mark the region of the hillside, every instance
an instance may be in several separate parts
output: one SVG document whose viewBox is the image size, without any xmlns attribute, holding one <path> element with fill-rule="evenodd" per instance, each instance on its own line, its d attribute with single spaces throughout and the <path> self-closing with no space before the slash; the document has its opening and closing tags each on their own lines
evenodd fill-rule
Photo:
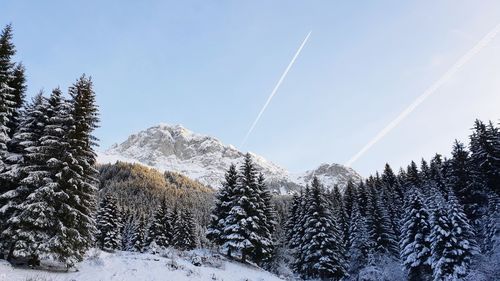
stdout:
<svg viewBox="0 0 500 281">
<path fill-rule="evenodd" d="M 149 216 L 156 211 L 162 200 L 166 200 L 170 206 L 182 205 L 192 210 L 195 221 L 197 225 L 204 226 L 208 224 L 211 209 L 213 202 L 214 191 L 198 182 L 177 173 L 171 172 L 162 173 L 155 169 L 136 163 L 132 163 L 116 162 L 118 163 L 101 165 L 98 167 L 100 183 L 100 199 L 107 193 L 112 193 L 116 199 L 121 210 L 128 213 L 137 214 L 144 216 Z"/>
</svg>

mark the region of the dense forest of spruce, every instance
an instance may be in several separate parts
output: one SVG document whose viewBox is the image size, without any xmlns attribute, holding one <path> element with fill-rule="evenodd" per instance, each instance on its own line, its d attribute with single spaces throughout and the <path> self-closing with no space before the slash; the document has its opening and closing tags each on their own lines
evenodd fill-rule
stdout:
<svg viewBox="0 0 500 281">
<path fill-rule="evenodd" d="M 387 163 L 381 174 L 376 174 L 359 183 L 349 183 L 343 192 L 337 187 L 326 188 L 315 178 L 311 184 L 293 197 L 285 220 L 274 234 L 276 219 L 275 211 L 269 206 L 267 193 L 261 177 L 256 177 L 248 158 L 238 174 L 234 166 L 228 169 L 225 184 L 218 194 L 207 236 L 217 245 L 224 254 L 253 262 L 283 275 L 287 267 L 303 279 L 345 280 L 500 280 L 500 271 L 497 266 L 500 258 L 500 129 L 491 122 L 486 124 L 476 119 L 468 148 L 461 142 L 455 140 L 449 160 L 437 154 L 428 162 L 422 159 L 419 166 L 413 160 L 406 169 L 402 169 L 396 174 Z"/>
<path fill-rule="evenodd" d="M 300 194 L 294 196 L 289 219 L 286 225 L 286 243 L 292 254 L 291 264 L 294 271 L 304 277 L 315 277 L 337 280 L 350 275 L 355 281 L 361 271 L 372 270 L 376 280 L 384 280 L 381 269 L 394 269 L 397 263 L 403 265 L 407 280 L 460 280 L 470 274 L 472 270 L 479 270 L 488 259 L 493 262 L 488 270 L 493 270 L 487 280 L 499 280 L 500 271 L 493 266 L 498 263 L 499 247 L 500 199 L 500 130 L 492 123 L 485 124 L 476 119 L 468 150 L 463 143 L 455 141 L 450 158 L 446 159 L 437 153 L 429 162 L 422 160 L 419 168 L 415 162 L 395 174 L 388 163 L 381 174 L 376 174 L 357 184 L 349 184 L 342 195 L 337 188 L 327 192 L 316 180 Z M 325 230 L 319 232 L 318 227 Z M 475 276 L 468 279 L 475 280 Z"/>
<path fill-rule="evenodd" d="M 176 227 L 184 227 L 184 220 L 188 225 L 189 235 L 182 234 L 183 237 L 189 237 L 193 242 L 191 247 L 207 247 L 209 242 L 205 237 L 206 227 L 210 219 L 210 211 L 213 205 L 214 192 L 201 184 L 175 172 L 160 173 L 159 171 L 136 164 L 118 162 L 114 164 L 101 165 L 98 167 L 100 174 L 99 198 L 103 198 L 100 210 L 108 208 L 113 215 L 100 215 L 104 220 L 105 216 L 110 226 L 118 226 L 122 230 L 112 234 L 116 240 L 121 240 L 121 244 L 110 247 L 101 247 L 108 250 L 132 250 L 131 245 L 138 245 L 135 249 L 143 249 L 139 252 L 149 251 L 152 247 L 148 244 L 158 235 L 165 238 L 158 238 L 162 241 L 156 243 L 162 247 L 175 246 L 177 237 L 173 236 Z M 97 215 L 98 223 L 103 224 Z M 105 230 L 101 235 L 107 235 Z M 114 231 L 116 227 L 109 227 Z"/>
<path fill-rule="evenodd" d="M 29 102 L 25 101 L 26 84 L 23 65 L 13 62 L 12 26 L 7 25 L 0 34 L 0 257 L 13 263 L 38 266 L 42 260 L 51 259 L 70 267 L 81 261 L 89 248 L 98 247 L 109 252 L 116 250 L 159 253 L 170 247 L 185 251 L 197 248 L 211 248 L 231 259 L 253 264 L 289 278 L 335 280 L 500 280 L 500 197 L 500 126 L 475 120 L 468 146 L 455 140 L 449 159 L 437 154 L 428 161 L 413 162 L 396 172 L 387 164 L 382 171 L 360 182 L 350 182 L 343 190 L 336 186 L 324 186 L 316 178 L 296 194 L 285 196 L 270 193 L 264 178 L 255 167 L 248 154 L 241 166 L 229 166 L 224 183 L 217 192 L 177 173 L 157 171 L 137 164 L 119 163 L 111 165 L 97 165 L 94 149 L 97 140 L 92 134 L 99 121 L 92 80 L 82 75 L 68 90 L 67 96 L 58 87 L 48 95 L 38 94 Z"/>
</svg>

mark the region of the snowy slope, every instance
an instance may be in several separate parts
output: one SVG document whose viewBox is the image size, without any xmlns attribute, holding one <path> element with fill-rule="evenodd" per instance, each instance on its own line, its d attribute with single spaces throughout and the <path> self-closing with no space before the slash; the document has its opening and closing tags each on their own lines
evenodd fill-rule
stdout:
<svg viewBox="0 0 500 281">
<path fill-rule="evenodd" d="M 99 257 L 94 256 L 77 265 L 78 271 L 63 272 L 13 268 L 6 261 L 0 260 L 0 281 L 19 281 L 32 280 L 47 281 L 64 280 L 87 281 L 143 281 L 204 281 L 209 280 L 240 281 L 244 280 L 255 281 L 275 281 L 282 280 L 270 273 L 248 265 L 222 259 L 217 262 L 212 261 L 196 266 L 191 263 L 193 252 L 184 257 L 175 256 L 165 257 L 156 255 L 127 252 L 107 253 L 98 251 Z M 204 253 L 195 253 L 199 258 Z"/>
<path fill-rule="evenodd" d="M 162 171 L 166 170 L 179 172 L 199 181 L 203 184 L 218 188 L 223 180 L 225 172 L 231 163 L 240 164 L 244 157 L 244 153 L 238 150 L 233 146 L 224 144 L 214 137 L 201 135 L 192 132 L 180 125 L 171 126 L 166 124 L 160 124 L 130 136 L 127 140 L 120 144 L 116 144 L 104 152 L 99 154 L 98 162 L 103 164 L 119 161 L 141 163 L 158 169 Z M 338 184 L 343 187 L 349 178 L 358 181 L 361 177 L 353 170 L 337 164 L 325 164 L 316 169 L 303 173 L 291 175 L 287 170 L 267 160 L 261 156 L 251 153 L 258 170 L 263 173 L 272 187 L 285 193 L 303 186 L 312 179 L 312 175 L 317 175 L 323 180 L 325 185 Z"/>
</svg>

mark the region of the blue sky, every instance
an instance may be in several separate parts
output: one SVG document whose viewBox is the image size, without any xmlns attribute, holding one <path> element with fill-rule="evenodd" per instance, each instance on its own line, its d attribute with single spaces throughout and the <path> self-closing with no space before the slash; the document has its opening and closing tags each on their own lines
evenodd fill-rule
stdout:
<svg viewBox="0 0 500 281">
<path fill-rule="evenodd" d="M 472 1 L 89 1 L 18 1 L 0 0 L 0 24 L 13 23 L 19 59 L 27 66 L 29 95 L 58 86 L 66 88 L 84 72 L 93 76 L 101 112 L 101 127 L 97 132 L 103 149 L 137 131 L 159 123 L 182 124 L 193 131 L 218 137 L 224 142 L 239 146 L 251 124 L 306 34 L 312 30 L 310 39 L 242 150 L 253 151 L 293 171 L 311 169 L 324 162 L 345 163 L 490 30 L 500 22 L 500 2 L 494 0 Z M 495 38 L 448 82 L 356 162 L 352 166 L 365 176 L 389 163 L 396 168 L 412 160 L 432 156 L 435 152 L 448 153 L 454 138 L 466 139 L 474 118 L 499 120 L 500 113 L 500 38 Z"/>
</svg>

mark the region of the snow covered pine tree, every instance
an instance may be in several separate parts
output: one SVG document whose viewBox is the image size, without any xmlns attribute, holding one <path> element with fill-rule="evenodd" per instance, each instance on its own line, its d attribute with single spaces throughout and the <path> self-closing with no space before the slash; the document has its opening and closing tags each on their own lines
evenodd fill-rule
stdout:
<svg viewBox="0 0 500 281">
<path fill-rule="evenodd" d="M 140 217 L 136 223 L 134 228 L 134 232 L 131 241 L 134 251 L 143 253 L 146 247 L 145 226 L 145 221 L 144 217 Z"/>
<path fill-rule="evenodd" d="M 231 253 L 233 250 L 241 255 L 242 262 L 246 262 L 249 257 L 253 262 L 260 263 L 263 261 L 260 253 L 270 252 L 272 248 L 272 238 L 271 234 L 267 228 L 267 218 L 264 212 L 265 205 L 264 201 L 261 197 L 262 194 L 258 185 L 255 168 L 252 162 L 250 154 L 246 154 L 243 165 L 241 167 L 237 185 L 231 195 L 230 200 L 230 204 L 231 208 L 225 220 L 225 225 L 222 236 L 224 243 L 222 248 Z"/>
<path fill-rule="evenodd" d="M 447 202 L 442 201 L 435 210 L 433 216 L 433 225 L 430 237 L 432 249 L 432 262 L 433 276 L 435 281 L 446 280 L 458 280 L 467 274 L 467 269 L 471 261 L 471 257 L 476 253 L 477 249 L 472 228 L 469 224 L 466 216 L 454 195 L 450 192 Z"/>
<path fill-rule="evenodd" d="M 97 146 L 98 139 L 93 135 L 94 130 L 98 128 L 99 116 L 95 93 L 93 89 L 93 83 L 90 77 L 83 75 L 69 88 L 70 101 L 72 108 L 71 115 L 73 119 L 74 127 L 69 132 L 70 145 L 73 156 L 78 162 L 70 162 L 74 165 L 71 168 L 77 172 L 76 176 L 69 181 L 77 188 L 71 192 L 69 204 L 76 210 L 75 227 L 78 233 L 77 255 L 77 259 L 81 260 L 83 253 L 92 245 L 95 232 L 95 223 L 93 219 L 96 206 L 96 196 L 98 180 L 97 178 L 98 172 L 95 167 L 96 165 L 96 154 L 93 148 Z"/>
<path fill-rule="evenodd" d="M 173 237 L 174 237 L 173 243 L 175 247 L 181 250 L 193 250 L 196 246 L 196 239 L 194 231 L 194 224 L 191 212 L 187 209 L 183 209 L 185 210 L 180 210 L 179 215 L 174 227 L 174 233 Z"/>
<path fill-rule="evenodd" d="M 416 188 L 408 197 L 405 204 L 405 214 L 402 222 L 401 239 L 401 257 L 403 265 L 408 269 L 408 281 L 420 281 L 429 280 L 432 273 L 431 266 L 431 248 L 430 235 L 431 229 L 429 212 L 424 204 L 419 192 Z"/>
<path fill-rule="evenodd" d="M 23 220 L 19 218 L 23 213 L 22 211 L 25 207 L 25 202 L 28 196 L 42 184 L 42 175 L 31 171 L 39 171 L 40 167 L 46 164 L 40 161 L 37 150 L 47 121 L 46 112 L 48 103 L 41 93 L 34 97 L 31 103 L 27 105 L 24 113 L 22 114 L 19 128 L 14 135 L 11 142 L 13 147 L 18 151 L 17 157 L 9 157 L 9 166 L 3 171 L 2 176 L 5 180 L 7 177 L 12 184 L 12 190 L 0 196 L 0 201 L 8 202 L 2 209 L 2 213 L 4 217 L 9 218 L 5 222 L 3 231 L 0 234 L 0 239 L 3 243 L 7 253 L 6 258 L 11 261 L 15 250 L 22 250 L 28 245 L 25 244 L 27 237 L 22 236 L 26 233 L 20 230 L 20 224 Z M 33 256 L 31 263 L 36 265 L 38 258 Z M 34 250 L 28 250 L 28 252 L 34 252 Z"/>
<path fill-rule="evenodd" d="M 111 194 L 109 193 L 105 195 L 100 204 L 100 207 L 97 214 L 97 218 L 96 222 L 97 228 L 96 240 L 99 247 L 102 249 L 110 251 L 115 250 L 120 248 L 121 242 L 121 220 L 119 212 L 117 205 L 116 198 Z"/>
<path fill-rule="evenodd" d="M 332 217 L 327 204 L 323 188 L 316 177 L 312 181 L 311 194 L 309 197 L 309 202 L 305 217 L 305 235 L 300 248 L 304 257 L 303 259 L 304 263 L 301 272 L 302 275 L 309 278 L 319 278 L 323 280 L 339 280 L 347 275 L 346 262 L 344 259 L 342 234 L 337 224 L 332 221 Z"/>
<path fill-rule="evenodd" d="M 18 159 L 10 145 L 12 137 L 17 130 L 21 108 L 24 102 L 24 98 L 26 87 L 25 83 L 24 68 L 21 64 L 14 63 L 12 59 L 16 52 L 14 44 L 12 42 L 13 31 L 11 25 L 7 25 L 2 31 L 0 35 L 0 234 L 7 228 L 6 221 L 10 218 L 9 210 L 13 204 L 9 198 L 16 192 L 12 190 L 17 189 L 16 178 L 18 175 L 16 170 L 10 167 L 12 161 L 17 161 Z M 8 240 L 0 239 L 0 258 L 4 257 L 4 252 L 9 252 L 7 244 L 11 244 Z"/>
<path fill-rule="evenodd" d="M 349 274 L 353 275 L 358 274 L 361 269 L 368 265 L 370 248 L 371 248 L 370 241 L 369 232 L 367 227 L 366 218 L 360 213 L 357 201 L 354 201 L 352 208 L 352 217 L 349 230 L 349 247 L 347 256 L 349 259 Z"/>
<path fill-rule="evenodd" d="M 173 234 L 173 226 L 172 226 L 168 216 L 169 212 L 166 201 L 164 198 L 155 214 L 147 235 L 148 239 L 147 242 L 148 246 L 154 242 L 157 247 L 164 248 L 168 247 L 172 244 Z"/>
<path fill-rule="evenodd" d="M 223 184 L 221 189 L 217 192 L 215 200 L 215 205 L 211 213 L 211 217 L 210 224 L 208 228 L 206 236 L 210 240 L 215 244 L 219 246 L 223 245 L 225 242 L 223 239 L 223 233 L 225 226 L 225 222 L 227 218 L 232 207 L 231 203 L 232 203 L 231 199 L 237 184 L 238 178 L 236 167 L 234 164 L 231 164 L 225 176 L 225 181 Z M 226 254 L 231 257 L 231 248 L 228 248 Z"/>
</svg>

